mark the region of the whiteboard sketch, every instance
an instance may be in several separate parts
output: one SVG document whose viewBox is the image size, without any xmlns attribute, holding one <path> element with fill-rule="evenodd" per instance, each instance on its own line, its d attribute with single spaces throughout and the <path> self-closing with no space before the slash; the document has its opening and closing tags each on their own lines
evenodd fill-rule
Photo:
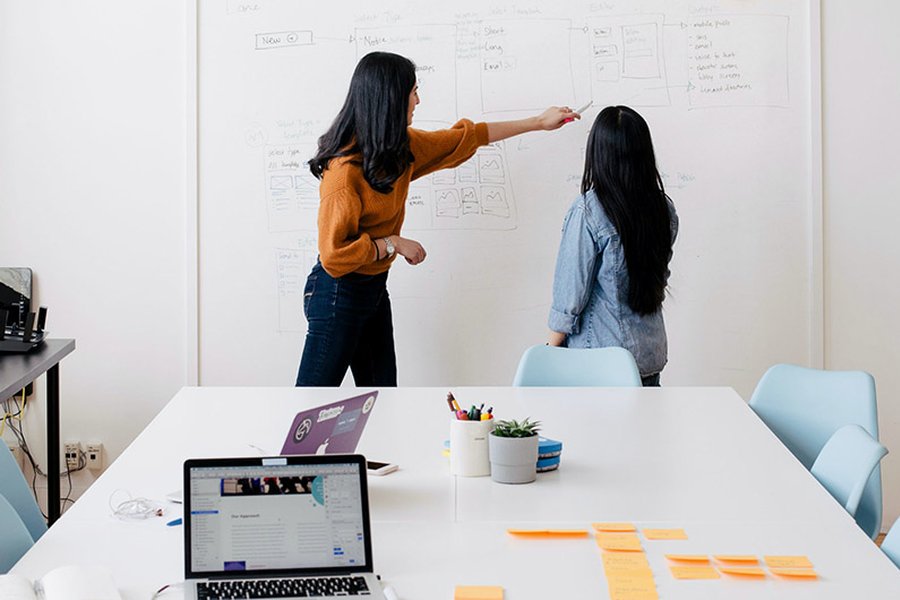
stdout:
<svg viewBox="0 0 900 600">
<path fill-rule="evenodd" d="M 438 130 L 466 117 L 478 122 L 524 118 L 550 105 L 578 106 L 594 101 L 582 122 L 550 134 L 528 134 L 511 143 L 489 144 L 461 167 L 432 174 L 410 185 L 403 230 L 428 248 L 428 261 L 415 269 L 398 260 L 389 276 L 402 385 L 507 385 L 522 347 L 543 341 L 560 223 L 580 184 L 586 136 L 597 110 L 612 103 L 635 106 L 652 127 L 660 172 L 683 220 L 672 266 L 672 295 L 665 308 L 670 349 L 664 384 L 730 385 L 746 393 L 769 363 L 807 361 L 811 327 L 810 221 L 813 203 L 811 89 L 818 72 L 811 68 L 811 46 L 816 45 L 808 0 L 631 0 L 399 2 L 395 0 L 344 0 L 336 11 L 310 10 L 302 3 L 273 0 L 199 0 L 198 38 L 200 238 L 201 384 L 265 385 L 293 383 L 306 324 L 302 314 L 303 283 L 315 259 L 319 184 L 305 165 L 344 100 L 350 76 L 360 57 L 374 50 L 397 52 L 415 61 L 422 100 L 412 126 Z M 244 329 L 260 331 L 264 357 L 229 336 L 236 317 Z"/>
</svg>

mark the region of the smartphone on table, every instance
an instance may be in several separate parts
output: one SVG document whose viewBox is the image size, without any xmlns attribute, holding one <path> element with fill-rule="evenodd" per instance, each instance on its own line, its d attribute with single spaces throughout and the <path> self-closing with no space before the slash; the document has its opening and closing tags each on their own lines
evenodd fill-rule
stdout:
<svg viewBox="0 0 900 600">
<path fill-rule="evenodd" d="M 396 471 L 400 467 L 397 465 L 392 463 L 372 461 L 367 461 L 367 471 L 369 475 L 380 476 Z"/>
</svg>

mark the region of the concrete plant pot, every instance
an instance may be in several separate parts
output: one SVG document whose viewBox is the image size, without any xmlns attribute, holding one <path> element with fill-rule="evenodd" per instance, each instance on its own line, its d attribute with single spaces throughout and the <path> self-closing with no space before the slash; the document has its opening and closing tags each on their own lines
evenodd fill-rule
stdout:
<svg viewBox="0 0 900 600">
<path fill-rule="evenodd" d="M 536 466 L 538 455 L 538 435 L 520 438 L 499 437 L 491 433 L 489 437 L 489 455 L 491 466 L 491 478 L 499 483 L 514 484 L 530 483 L 536 480 Z"/>
</svg>

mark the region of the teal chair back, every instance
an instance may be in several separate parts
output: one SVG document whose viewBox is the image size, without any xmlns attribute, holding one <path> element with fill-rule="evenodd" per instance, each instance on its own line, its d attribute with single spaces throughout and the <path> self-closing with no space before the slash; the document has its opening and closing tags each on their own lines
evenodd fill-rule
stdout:
<svg viewBox="0 0 900 600">
<path fill-rule="evenodd" d="M 855 516 L 866 484 L 873 470 L 888 451 L 863 428 L 855 424 L 840 427 L 825 444 L 810 470 L 815 477 L 848 512 L 851 516 Z"/>
<path fill-rule="evenodd" d="M 0 443 L 0 495 L 4 496 L 8 502 L 15 510 L 31 535 L 33 541 L 37 541 L 47 529 L 47 525 L 30 488 L 12 454 L 5 443 Z"/>
<path fill-rule="evenodd" d="M 641 386 L 641 378 L 635 360 L 628 350 L 618 347 L 574 349 L 541 345 L 536 345 L 527 349 L 521 357 L 513 383 L 514 386 L 615 386 L 624 387 Z"/>
<path fill-rule="evenodd" d="M 881 549 L 891 560 L 900 569 L 900 517 L 894 523 L 888 532 L 881 545 Z"/>
<path fill-rule="evenodd" d="M 0 495 L 0 574 L 6 574 L 15 564 L 32 546 L 34 542 L 28 530 L 16 511 L 3 495 Z"/>
<path fill-rule="evenodd" d="M 806 468 L 810 468 L 826 442 L 837 429 L 848 424 L 856 424 L 864 428 L 874 439 L 878 439 L 877 409 L 874 378 L 867 373 L 860 371 L 828 371 L 783 364 L 772 366 L 761 378 L 750 400 L 750 406 L 772 431 Z M 882 487 L 880 467 L 876 467 L 866 485 L 856 517 L 857 523 L 873 540 L 880 532 L 882 513 Z"/>
</svg>

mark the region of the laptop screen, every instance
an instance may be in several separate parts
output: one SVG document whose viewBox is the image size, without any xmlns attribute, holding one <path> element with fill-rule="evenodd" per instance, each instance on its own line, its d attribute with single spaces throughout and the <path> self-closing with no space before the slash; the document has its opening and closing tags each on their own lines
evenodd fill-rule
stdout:
<svg viewBox="0 0 900 600">
<path fill-rule="evenodd" d="M 371 571 L 371 549 L 364 458 L 358 455 L 329 455 L 239 459 L 196 459 L 185 462 L 185 577 L 226 577 Z"/>
</svg>

